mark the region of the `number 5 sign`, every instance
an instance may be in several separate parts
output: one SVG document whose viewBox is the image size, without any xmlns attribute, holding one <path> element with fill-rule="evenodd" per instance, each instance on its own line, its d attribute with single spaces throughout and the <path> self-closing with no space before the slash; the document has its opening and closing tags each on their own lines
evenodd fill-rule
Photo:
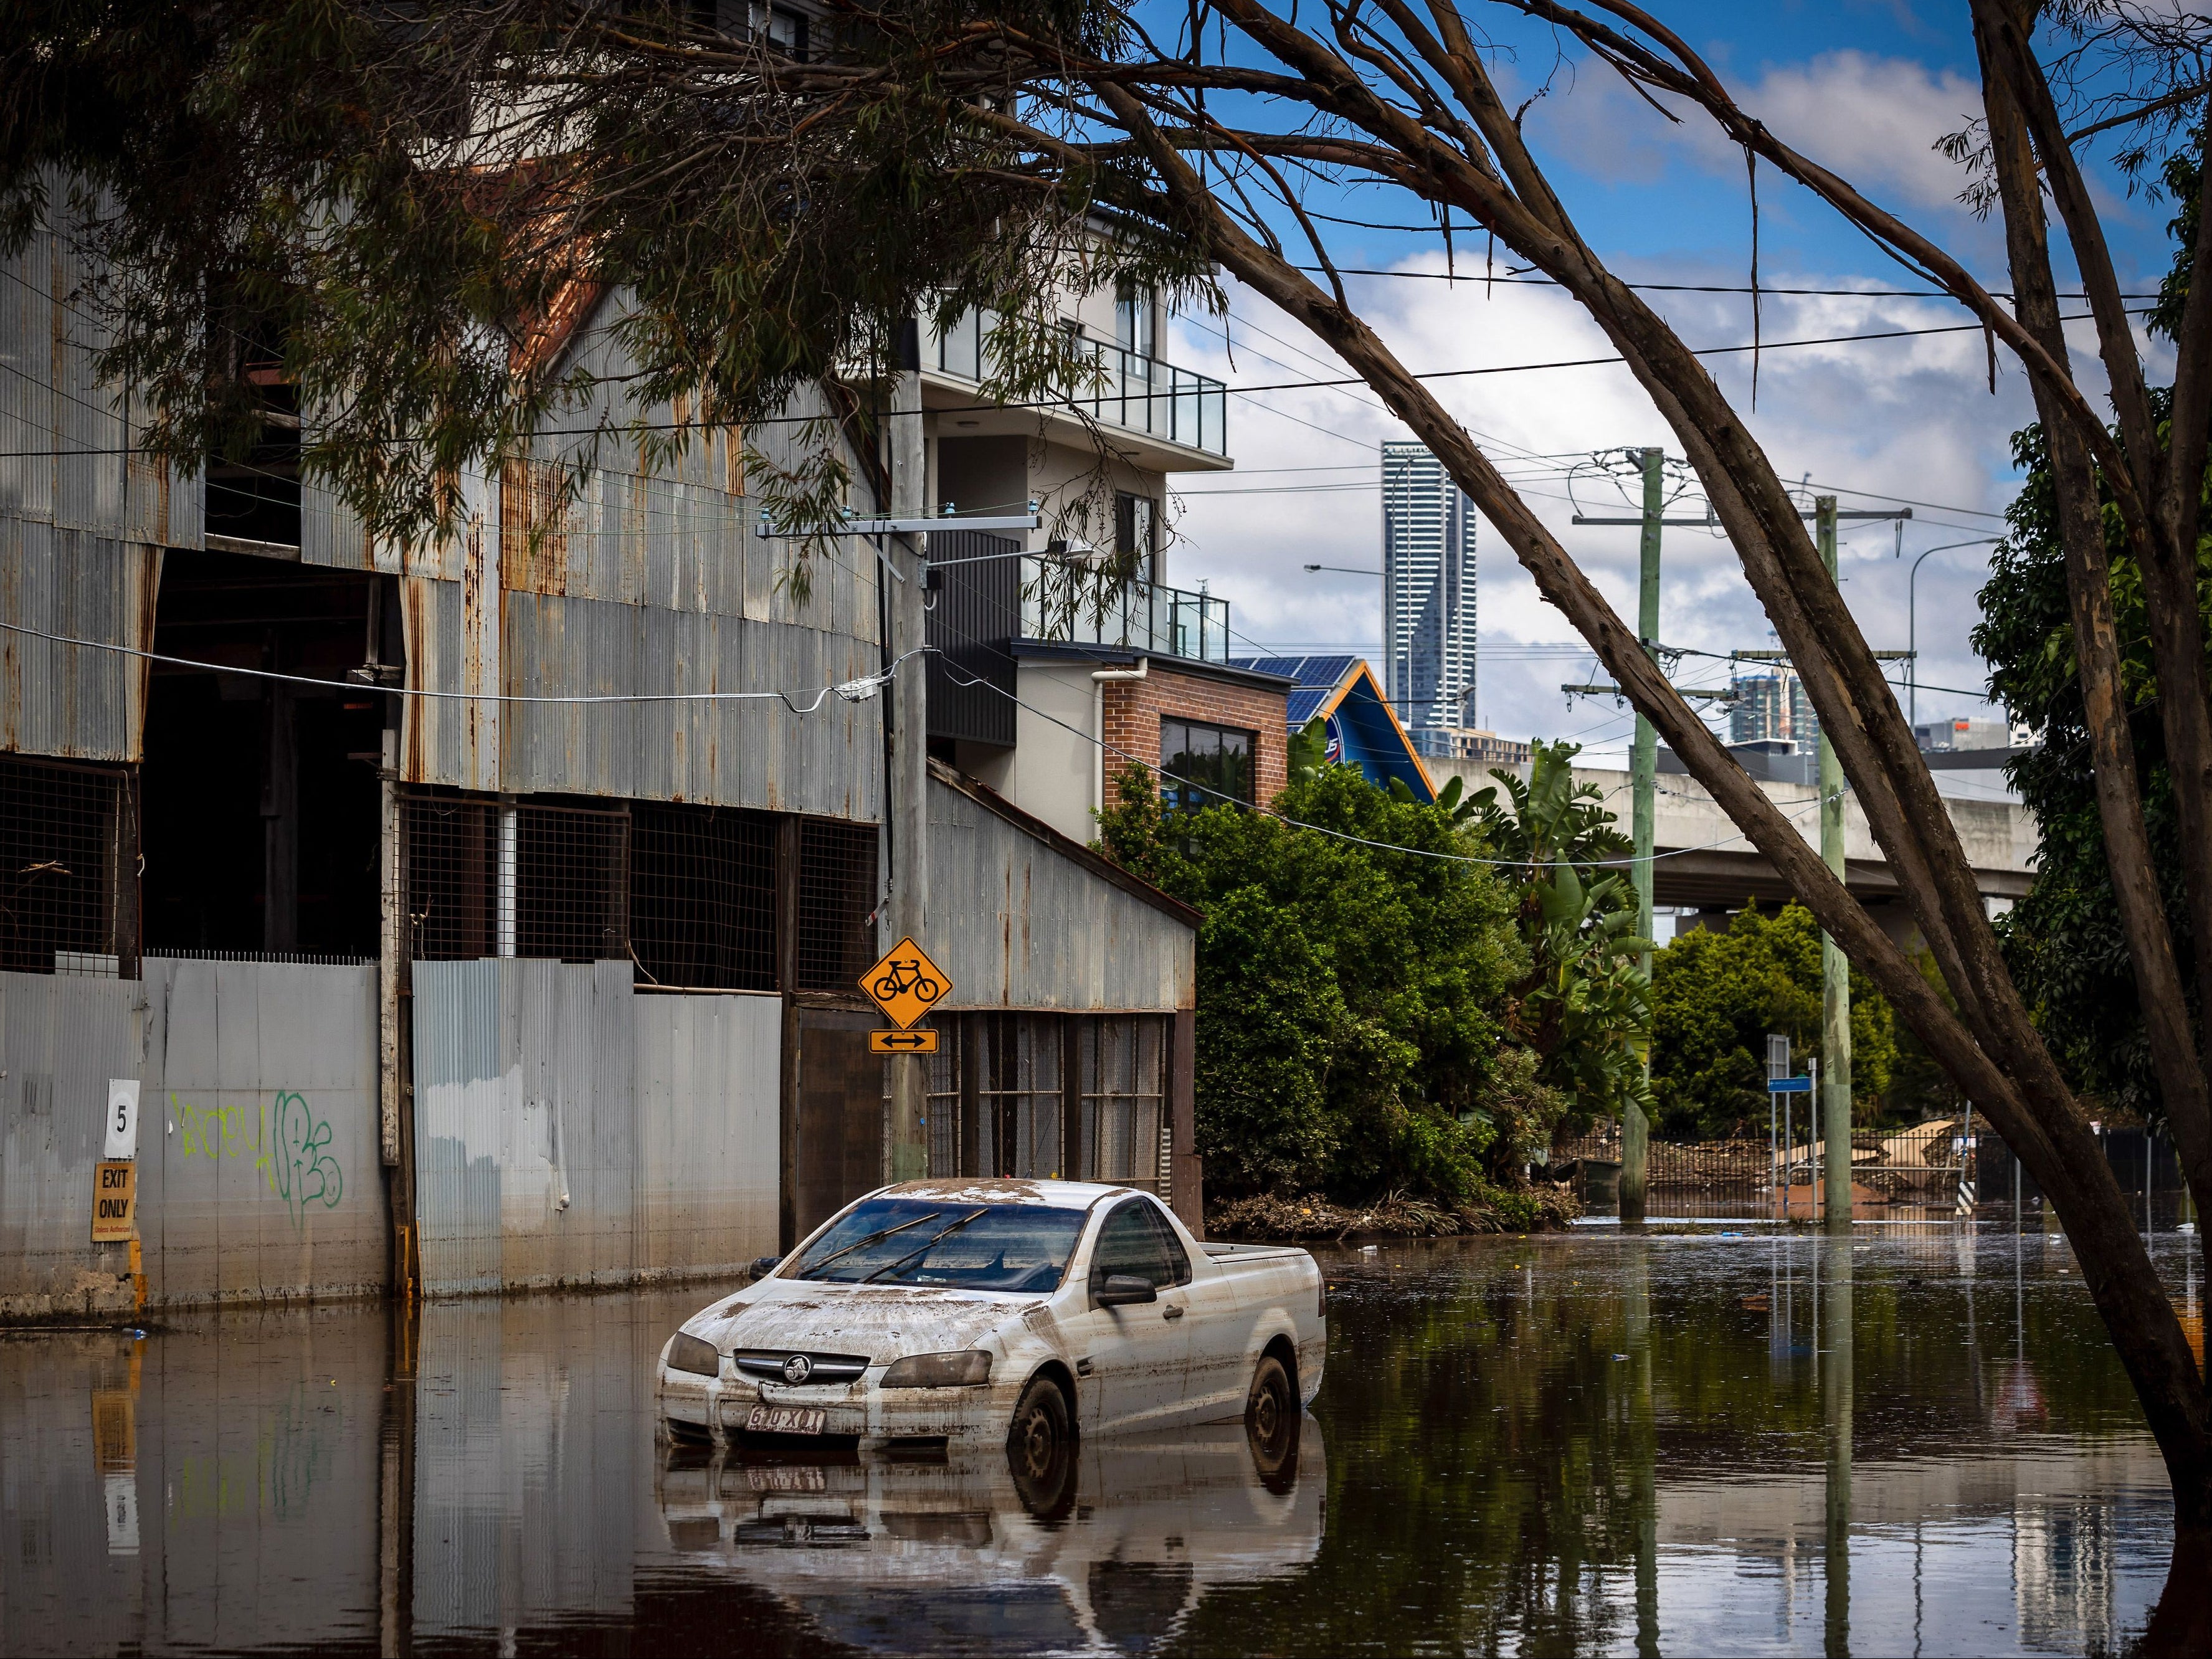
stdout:
<svg viewBox="0 0 2212 1659">
<path fill-rule="evenodd" d="M 128 1160 L 135 1158 L 141 1088 L 139 1079 L 110 1079 L 104 1125 L 105 1133 L 104 1158 L 108 1160 Z"/>
</svg>

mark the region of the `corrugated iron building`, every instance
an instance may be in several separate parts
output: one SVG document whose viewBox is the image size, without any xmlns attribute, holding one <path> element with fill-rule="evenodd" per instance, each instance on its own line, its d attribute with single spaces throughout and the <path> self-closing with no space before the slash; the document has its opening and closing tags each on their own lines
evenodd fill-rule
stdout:
<svg viewBox="0 0 2212 1659">
<path fill-rule="evenodd" d="M 175 477 L 133 453 L 134 412 L 91 372 L 98 324 L 79 303 L 67 235 L 40 235 L 0 270 L 0 1316 L 179 1302 L 360 1293 L 413 1273 L 431 1294 L 722 1273 L 785 1245 L 884 1173 L 884 1079 L 858 978 L 880 950 L 886 701 L 818 694 L 884 670 L 880 566 L 861 543 L 816 562 L 802 603 L 787 543 L 763 538 L 731 442 L 714 441 L 660 476 L 593 470 L 573 495 L 554 483 L 556 457 L 467 481 L 461 530 L 432 547 L 376 543 L 341 501 L 297 477 L 297 416 L 272 387 L 270 426 L 248 462 Z M 1103 1175 L 1159 1188 L 1197 1219 L 1189 1087 L 1195 916 L 948 767 L 932 774 L 932 954 L 951 971 L 931 1115 L 932 1166 L 947 1172 Z M 91 1183 L 111 1078 L 141 1085 L 137 1243 L 90 1243 Z M 572 349 L 605 355 L 612 331 L 581 326 Z"/>
</svg>

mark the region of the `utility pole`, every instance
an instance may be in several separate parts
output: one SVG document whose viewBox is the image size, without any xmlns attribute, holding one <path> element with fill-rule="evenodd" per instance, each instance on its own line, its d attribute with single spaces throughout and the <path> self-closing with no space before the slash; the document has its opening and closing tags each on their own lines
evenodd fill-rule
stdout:
<svg viewBox="0 0 2212 1659">
<path fill-rule="evenodd" d="M 1848 957 L 1832 937 L 1822 932 L 1823 1020 L 1820 1126 L 1825 1139 L 1824 1178 L 1826 1217 L 1830 1226 L 1847 1228 L 1851 1221 L 1851 1087 L 1850 1011 Z M 1840 881 L 1846 878 L 1844 780 L 1838 755 L 1824 725 L 1818 747 L 1820 840 L 1823 860 Z M 1837 497 L 1827 495 L 1815 497 L 1816 536 L 1820 555 L 1832 583 L 1838 572 Z"/>
<path fill-rule="evenodd" d="M 889 889 L 880 939 L 886 948 L 908 937 L 927 948 L 928 872 L 927 675 L 919 652 L 926 642 L 923 537 L 912 533 L 885 536 L 890 573 L 906 579 L 890 582 L 890 657 L 900 665 L 885 703 L 892 730 L 886 821 L 890 831 Z M 891 514 L 894 519 L 919 518 L 925 501 L 926 459 L 916 328 L 911 323 L 901 334 L 888 421 Z M 895 1182 L 925 1178 L 928 1173 L 927 1108 L 929 1060 L 918 1054 L 890 1055 L 889 1177 Z"/>
<path fill-rule="evenodd" d="M 1649 939 L 1653 927 L 1653 860 L 1656 839 L 1656 727 L 1641 712 L 1636 717 L 1631 767 L 1633 850 L 1632 880 L 1637 897 L 1638 936 Z M 1640 454 L 1644 492 L 1639 543 L 1638 637 L 1646 653 L 1656 659 L 1660 629 L 1659 605 L 1664 451 L 1648 447 Z M 1620 1206 L 1623 1224 L 1639 1224 L 1644 1217 L 1647 1183 L 1649 1125 L 1640 1105 L 1632 1100 L 1625 1105 Z M 1640 956 L 1640 966 L 1648 981 L 1653 965 L 1648 950 Z M 1644 1074 L 1648 1081 L 1650 1059 L 1647 1042 L 1643 1057 Z"/>
</svg>

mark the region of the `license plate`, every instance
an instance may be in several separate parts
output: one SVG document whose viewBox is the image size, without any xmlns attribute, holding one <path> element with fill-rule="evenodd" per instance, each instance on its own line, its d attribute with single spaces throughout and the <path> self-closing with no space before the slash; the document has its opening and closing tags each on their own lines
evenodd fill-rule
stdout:
<svg viewBox="0 0 2212 1659">
<path fill-rule="evenodd" d="M 750 1491 L 757 1493 L 818 1493 L 827 1492 L 826 1471 L 816 1465 L 774 1464 L 748 1467 L 744 1471 Z"/>
<path fill-rule="evenodd" d="M 746 1432 L 798 1435 L 818 1435 L 823 1432 L 827 1412 L 822 1408 L 757 1406 L 749 1411 L 745 1424 Z"/>
</svg>

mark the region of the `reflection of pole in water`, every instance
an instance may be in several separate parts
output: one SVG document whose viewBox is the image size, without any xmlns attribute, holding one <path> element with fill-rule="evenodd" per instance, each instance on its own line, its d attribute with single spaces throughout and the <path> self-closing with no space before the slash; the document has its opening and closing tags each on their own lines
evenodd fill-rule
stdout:
<svg viewBox="0 0 2212 1659">
<path fill-rule="evenodd" d="M 1659 1653 L 1656 1565 L 1656 1430 L 1653 1407 L 1648 1244 L 1641 1239 L 1635 1240 L 1627 1265 L 1625 1306 L 1626 1349 L 1632 1369 L 1631 1395 L 1637 1638 L 1638 1659 L 1656 1659 Z"/>
<path fill-rule="evenodd" d="M 1820 1302 L 1825 1305 L 1827 1343 L 1820 1354 L 1822 1397 L 1827 1442 L 1824 1572 L 1826 1582 L 1826 1651 L 1832 1656 L 1848 1654 L 1850 1631 L 1850 1542 L 1854 1371 L 1853 1355 L 1853 1261 L 1848 1235 L 1838 1235 L 1837 1257 L 1829 1262 Z"/>
</svg>

